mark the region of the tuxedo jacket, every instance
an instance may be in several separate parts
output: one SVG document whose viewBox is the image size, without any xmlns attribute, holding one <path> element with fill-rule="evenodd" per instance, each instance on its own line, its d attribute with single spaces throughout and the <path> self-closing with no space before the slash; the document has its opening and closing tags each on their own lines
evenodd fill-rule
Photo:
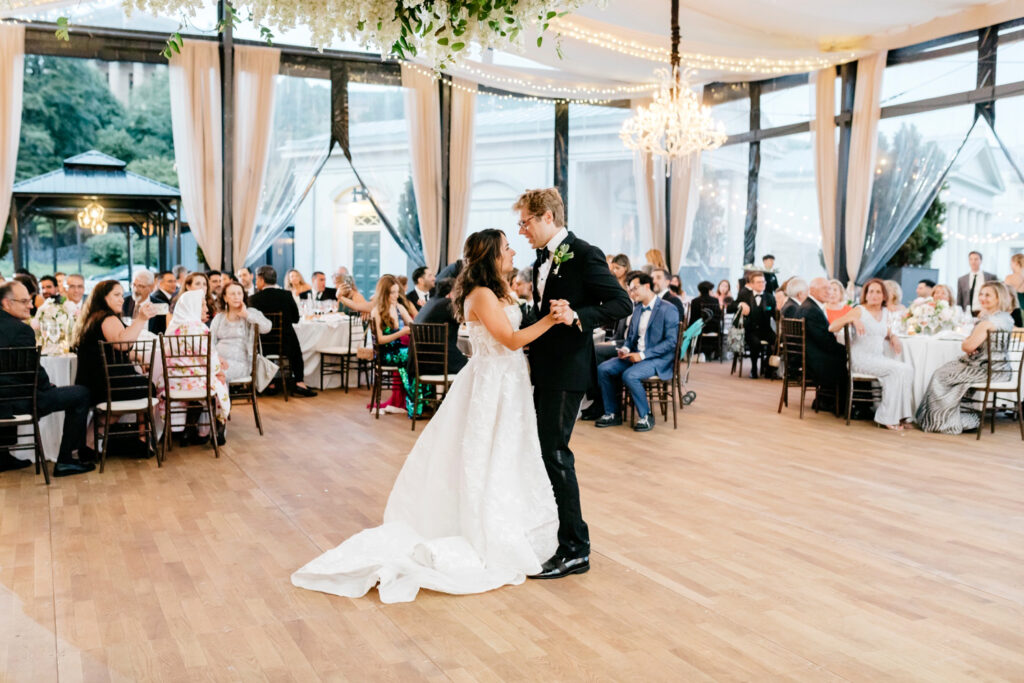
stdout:
<svg viewBox="0 0 1024 683">
<path fill-rule="evenodd" d="M 156 335 L 163 334 L 166 330 L 166 316 L 162 314 L 156 314 L 148 322 L 149 331 Z M 161 290 L 158 286 L 150 295 L 149 299 L 152 303 L 157 304 L 165 303 L 170 306 L 173 298 Z"/>
<path fill-rule="evenodd" d="M 800 318 L 800 310 L 801 304 L 792 298 L 789 298 L 783 306 L 781 310 L 782 319 L 788 318 L 792 319 L 796 318 Z"/>
<path fill-rule="evenodd" d="M 812 298 L 808 297 L 799 308 L 800 316 L 804 321 L 805 340 L 806 344 L 805 367 L 812 379 L 824 386 L 836 386 L 846 377 L 846 351 L 844 347 L 828 329 L 829 324 L 825 314 Z"/>
<path fill-rule="evenodd" d="M 532 381 L 536 390 L 578 392 L 585 392 L 592 385 L 595 363 L 593 330 L 628 316 L 632 309 L 632 303 L 628 295 L 611 273 L 601 250 L 578 238 L 570 231 L 563 243 L 574 256 L 558 266 L 552 263 L 542 297 L 537 284 L 540 262 L 536 260 L 533 266 L 534 298 L 537 318 L 547 315 L 550 309 L 550 301 L 558 299 L 566 300 L 578 316 L 578 324 L 566 325 L 558 324 L 530 344 L 529 355 Z"/>
<path fill-rule="evenodd" d="M 772 296 L 779 286 L 778 280 L 776 274 L 773 272 L 764 272 L 765 279 L 766 281 L 765 294 Z"/>
<path fill-rule="evenodd" d="M 418 310 L 422 309 L 427 302 L 427 300 L 420 298 L 415 288 L 412 288 L 406 295 L 406 299 L 414 305 Z"/>
<path fill-rule="evenodd" d="M 447 325 L 447 346 L 448 368 L 449 375 L 453 375 L 461 370 L 467 364 L 468 360 L 458 348 L 458 339 L 459 323 L 455 318 L 451 300 L 447 297 L 438 297 L 427 301 L 414 319 L 414 323 L 441 323 Z M 444 368 L 439 365 L 435 367 L 421 362 L 419 371 L 424 374 L 441 374 Z M 410 353 L 408 371 L 413 372 L 412 358 Z"/>
<path fill-rule="evenodd" d="M 283 350 L 271 349 L 264 342 L 264 351 L 268 354 L 276 354 L 280 353 L 289 354 L 300 348 L 293 325 L 299 321 L 300 317 L 297 306 L 291 292 L 275 287 L 266 287 L 249 298 L 249 306 L 258 310 L 269 317 L 270 314 L 279 313 L 282 317 Z"/>
<path fill-rule="evenodd" d="M 658 378 L 666 381 L 671 379 L 678 331 L 679 315 L 675 307 L 655 296 L 645 335 L 644 360 L 653 362 Z M 643 305 L 635 304 L 625 345 L 632 352 L 639 352 L 639 328 Z"/>
<path fill-rule="evenodd" d="M 16 318 L 5 311 L 0 310 L 0 348 L 23 347 L 37 347 L 35 333 L 29 324 Z M 38 370 L 37 385 L 39 390 L 46 390 L 52 387 L 45 369 L 40 365 Z M 0 394 L 4 391 L 3 386 L 15 384 L 13 378 L 0 376 Z"/>
<path fill-rule="evenodd" d="M 971 285 L 971 274 L 969 273 L 962 276 L 958 279 L 957 294 L 957 306 L 969 310 L 971 309 L 972 300 Z M 979 273 L 980 277 L 976 286 L 980 288 L 986 282 L 997 280 L 996 274 L 980 271 Z"/>
<path fill-rule="evenodd" d="M 775 304 L 774 297 L 770 295 L 766 291 L 762 293 L 760 307 L 756 302 L 754 291 L 745 287 L 738 295 L 736 303 L 746 303 L 749 307 L 750 311 L 745 319 L 745 329 L 747 333 L 758 333 L 763 334 L 771 331 L 771 324 L 775 311 Z"/>
<path fill-rule="evenodd" d="M 335 288 L 327 287 L 323 292 L 316 292 L 312 289 L 306 291 L 299 295 L 299 299 L 308 299 L 312 298 L 313 301 L 336 300 L 337 298 L 337 292 Z"/>
</svg>

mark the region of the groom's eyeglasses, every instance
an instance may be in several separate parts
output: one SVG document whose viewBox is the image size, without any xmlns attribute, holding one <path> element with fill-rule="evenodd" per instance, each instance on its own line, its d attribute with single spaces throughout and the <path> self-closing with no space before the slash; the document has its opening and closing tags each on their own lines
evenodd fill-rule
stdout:
<svg viewBox="0 0 1024 683">
<path fill-rule="evenodd" d="M 524 221 L 522 220 L 518 221 L 517 224 L 520 229 L 524 228 L 533 220 L 540 217 L 540 215 L 534 214 Z"/>
</svg>

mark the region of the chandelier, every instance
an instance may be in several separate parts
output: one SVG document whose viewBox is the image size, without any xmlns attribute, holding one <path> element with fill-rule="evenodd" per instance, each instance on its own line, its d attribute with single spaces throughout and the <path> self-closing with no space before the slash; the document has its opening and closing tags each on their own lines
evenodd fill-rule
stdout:
<svg viewBox="0 0 1024 683">
<path fill-rule="evenodd" d="M 103 219 L 105 211 L 103 207 L 95 201 L 92 201 L 77 214 L 77 222 L 82 229 L 89 230 L 95 235 L 106 234 L 109 225 Z"/>
<path fill-rule="evenodd" d="M 680 33 L 678 17 L 679 0 L 672 0 L 671 28 L 672 32 L 671 70 L 660 69 L 656 73 L 661 82 L 651 104 L 639 107 L 633 116 L 625 121 L 620 131 L 620 137 L 627 148 L 665 159 L 666 175 L 671 175 L 672 162 L 696 152 L 713 150 L 721 146 L 727 137 L 723 124 L 712 118 L 710 107 L 703 106 L 689 84 L 689 73 L 684 73 L 680 67 L 679 47 Z"/>
</svg>

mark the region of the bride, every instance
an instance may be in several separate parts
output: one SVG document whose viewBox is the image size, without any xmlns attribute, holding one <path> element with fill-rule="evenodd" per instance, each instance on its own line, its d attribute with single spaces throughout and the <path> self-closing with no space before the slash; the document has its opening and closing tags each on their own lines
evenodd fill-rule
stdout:
<svg viewBox="0 0 1024 683">
<path fill-rule="evenodd" d="M 471 234 L 464 248 L 465 265 L 452 294 L 456 315 L 467 324 L 474 354 L 459 373 L 440 407 L 408 455 L 391 492 L 381 526 L 361 531 L 292 574 L 294 586 L 349 597 L 361 597 L 376 584 L 383 603 L 413 601 L 420 588 L 455 594 L 476 593 L 523 582 L 527 575 L 539 573 L 542 563 L 556 551 L 558 520 L 551 484 L 542 461 L 528 368 L 522 348 L 556 324 L 556 310 L 526 329 L 518 329 L 522 316 L 506 281 L 515 255 L 502 231 L 490 229 Z"/>
</svg>

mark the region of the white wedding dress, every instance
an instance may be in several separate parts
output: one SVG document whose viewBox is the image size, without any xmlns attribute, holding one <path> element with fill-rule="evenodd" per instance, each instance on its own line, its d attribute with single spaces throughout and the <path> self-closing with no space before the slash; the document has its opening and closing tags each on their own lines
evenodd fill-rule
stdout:
<svg viewBox="0 0 1024 683">
<path fill-rule="evenodd" d="M 480 322 L 467 324 L 474 355 L 456 377 L 447 396 L 408 455 L 391 492 L 381 526 L 361 531 L 292 574 L 294 586 L 349 597 L 361 597 L 376 584 L 383 603 L 413 601 L 420 588 L 455 594 L 477 593 L 524 581 L 526 575 L 536 573 L 557 548 L 557 508 L 542 459 L 526 359 L 522 351 L 511 351 L 498 342 Z M 522 315 L 517 305 L 504 308 L 514 328 L 518 328 Z"/>
</svg>

